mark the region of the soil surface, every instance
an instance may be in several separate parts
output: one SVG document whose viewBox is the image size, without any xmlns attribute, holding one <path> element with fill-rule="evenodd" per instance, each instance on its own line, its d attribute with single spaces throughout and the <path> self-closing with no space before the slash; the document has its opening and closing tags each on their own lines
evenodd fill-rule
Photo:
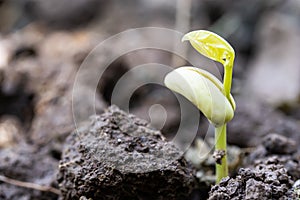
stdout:
<svg viewBox="0 0 300 200">
<path fill-rule="evenodd" d="M 112 106 L 106 112 L 99 116 L 94 116 L 89 124 L 80 127 L 68 137 L 62 158 L 59 167 L 59 173 L 58 180 L 60 189 L 65 199 L 78 199 L 83 196 L 94 199 L 185 199 L 191 192 L 196 184 L 195 171 L 182 157 L 183 153 L 176 148 L 172 143 L 166 141 L 162 134 L 158 131 L 152 129 L 146 121 L 139 119 L 132 115 L 119 110 L 116 106 Z"/>
<path fill-rule="evenodd" d="M 291 117 L 285 115 L 277 110 L 274 110 L 271 106 L 251 99 L 252 98 L 237 96 L 235 98 L 237 106 L 233 120 L 228 123 L 228 141 L 230 144 L 234 144 L 241 147 L 255 147 L 260 144 L 263 138 L 271 133 L 276 133 L 285 137 L 292 138 L 294 142 L 300 142 L 300 126 L 299 121 Z"/>
<path fill-rule="evenodd" d="M 230 178 L 229 177 L 222 179 L 222 181 L 211 189 L 209 200 L 230 199 L 260 199 L 264 200 L 271 199 L 296 199 L 300 198 L 298 191 L 299 184 L 293 185 L 295 181 L 299 180 L 300 176 L 300 165 L 299 161 L 300 155 L 297 151 L 297 147 L 295 141 L 289 139 L 283 136 L 276 134 L 269 134 L 263 139 L 262 144 L 246 157 L 243 164 L 248 168 L 241 168 L 237 173 L 236 177 Z"/>
<path fill-rule="evenodd" d="M 42 185 L 46 186 L 57 187 L 56 177 L 57 173 L 57 167 L 59 160 L 59 153 L 57 154 L 54 148 L 49 148 L 50 146 L 43 147 L 39 147 L 23 143 L 13 148 L 7 149 L 0 151 L 0 171 L 2 176 L 8 177 L 15 180 Z M 53 200 L 58 199 L 58 195 L 51 192 L 43 192 L 39 190 L 33 189 L 29 189 L 24 187 L 20 187 L 13 184 L 9 184 L 4 182 L 0 182 L 0 199 L 15 200 Z"/>
<path fill-rule="evenodd" d="M 290 176 L 293 181 L 300 179 L 300 154 L 297 150 L 297 146 L 294 140 L 275 134 L 270 134 L 262 140 L 262 144 L 257 147 L 253 152 L 244 159 L 244 166 L 248 166 L 255 165 L 262 163 L 267 159 L 276 160 L 277 163 L 284 166 L 287 171 L 288 175 Z"/>
<path fill-rule="evenodd" d="M 265 163 L 257 164 L 254 169 L 248 168 L 245 169 L 243 168 L 240 169 L 236 178 L 229 178 L 229 177 L 222 179 L 219 185 L 212 187 L 209 200 L 230 199 L 259 199 L 263 200 L 274 199 L 287 199 L 291 198 L 291 193 L 289 193 L 289 189 L 291 188 L 293 183 L 288 175 L 286 170 L 283 165 L 278 164 L 277 160 L 268 159 Z"/>
</svg>

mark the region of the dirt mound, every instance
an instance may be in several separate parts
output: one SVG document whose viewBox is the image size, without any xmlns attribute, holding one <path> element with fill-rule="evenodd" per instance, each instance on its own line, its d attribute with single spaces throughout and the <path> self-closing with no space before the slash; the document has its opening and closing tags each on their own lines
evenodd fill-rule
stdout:
<svg viewBox="0 0 300 200">
<path fill-rule="evenodd" d="M 59 168 L 60 171 L 58 181 L 63 195 L 65 199 L 78 199 L 83 196 L 95 199 L 182 199 L 189 195 L 196 183 L 194 171 L 188 164 L 182 156 L 182 152 L 175 147 L 173 143 L 167 142 L 160 132 L 151 128 L 146 121 L 138 119 L 133 115 L 127 114 L 116 107 L 112 106 L 102 115 L 93 117 L 90 124 L 81 127 L 70 135 L 67 141 Z"/>
</svg>

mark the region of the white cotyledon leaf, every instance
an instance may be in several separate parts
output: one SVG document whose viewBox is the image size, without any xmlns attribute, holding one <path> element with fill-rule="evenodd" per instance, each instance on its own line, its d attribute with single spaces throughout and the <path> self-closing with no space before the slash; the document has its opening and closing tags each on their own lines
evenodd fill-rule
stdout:
<svg viewBox="0 0 300 200">
<path fill-rule="evenodd" d="M 182 95 L 194 104 L 207 118 L 213 125 L 217 127 L 222 125 L 226 123 L 232 119 L 234 115 L 235 104 L 234 100 L 231 94 L 229 99 L 227 99 L 223 92 L 223 86 L 221 82 L 214 76 L 208 72 L 195 67 L 185 66 L 176 69 L 168 74 L 166 76 L 164 82 L 167 87 L 172 90 Z"/>
</svg>

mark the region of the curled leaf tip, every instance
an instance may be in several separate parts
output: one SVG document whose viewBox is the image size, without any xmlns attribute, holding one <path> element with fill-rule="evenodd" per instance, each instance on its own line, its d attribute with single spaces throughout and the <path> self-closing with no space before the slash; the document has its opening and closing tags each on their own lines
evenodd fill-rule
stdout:
<svg viewBox="0 0 300 200">
<path fill-rule="evenodd" d="M 186 34 L 182 37 L 181 42 L 188 41 L 189 40 L 189 36 Z"/>
</svg>

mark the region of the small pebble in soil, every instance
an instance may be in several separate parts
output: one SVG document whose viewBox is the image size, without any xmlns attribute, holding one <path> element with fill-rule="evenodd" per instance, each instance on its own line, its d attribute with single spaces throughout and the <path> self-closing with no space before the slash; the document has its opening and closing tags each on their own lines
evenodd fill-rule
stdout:
<svg viewBox="0 0 300 200">
<path fill-rule="evenodd" d="M 176 148 L 172 143 L 166 141 L 162 134 L 159 131 L 155 130 L 146 122 L 122 111 L 115 106 L 111 106 L 106 112 L 99 116 L 94 116 L 90 123 L 80 127 L 69 136 L 67 140 L 59 167 L 59 174 L 58 178 L 59 186 L 65 200 L 74 199 L 147 199 L 185 199 L 191 192 L 194 188 L 196 183 L 195 171 L 184 159 L 181 151 Z"/>
<path fill-rule="evenodd" d="M 222 159 L 225 155 L 225 151 L 223 150 L 215 150 L 213 154 L 213 158 L 214 158 L 216 163 L 220 165 L 222 164 Z"/>
</svg>

